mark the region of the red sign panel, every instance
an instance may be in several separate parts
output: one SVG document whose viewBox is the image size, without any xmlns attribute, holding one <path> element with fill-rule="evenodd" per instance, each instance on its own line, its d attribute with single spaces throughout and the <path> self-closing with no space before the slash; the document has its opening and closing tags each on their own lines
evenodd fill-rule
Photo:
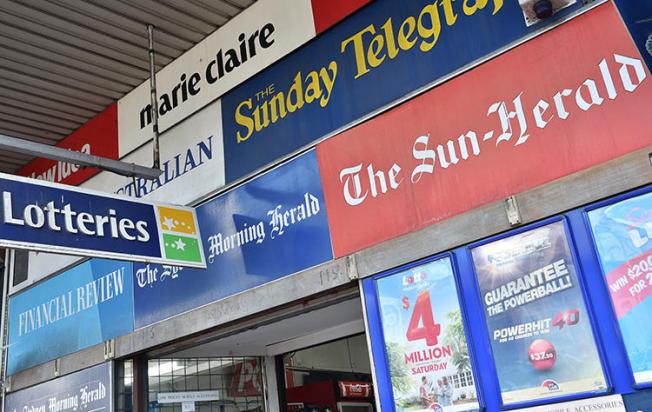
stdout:
<svg viewBox="0 0 652 412">
<path fill-rule="evenodd" d="M 117 105 L 113 104 L 61 141 L 57 146 L 63 148 L 114 159 L 118 159 L 118 138 L 117 115 Z M 92 168 L 82 168 L 68 163 L 41 158 L 38 158 L 30 162 L 16 174 L 47 181 L 72 185 L 78 185 L 99 172 L 99 170 Z"/>
<path fill-rule="evenodd" d="M 339 381 L 338 384 L 340 391 L 341 397 L 346 398 L 367 398 L 371 396 L 372 391 L 372 387 L 371 383 L 366 382 L 352 381 Z"/>
<path fill-rule="evenodd" d="M 234 372 L 232 380 L 227 392 L 228 397 L 253 397 L 262 395 L 262 385 L 260 381 L 260 366 L 257 361 L 257 360 L 253 359 L 239 363 L 234 366 Z"/>
<path fill-rule="evenodd" d="M 607 3 L 480 66 L 390 111 L 320 144 L 317 149 L 335 255 L 339 257 L 409 232 L 417 230 L 447 218 L 617 157 L 652 143 L 650 127 L 652 88 L 649 74 L 613 5 Z"/>
<path fill-rule="evenodd" d="M 371 2 L 371 0 L 312 0 L 312 6 L 316 33 L 319 34 L 337 23 L 344 18 L 358 10 L 358 9 Z"/>
</svg>

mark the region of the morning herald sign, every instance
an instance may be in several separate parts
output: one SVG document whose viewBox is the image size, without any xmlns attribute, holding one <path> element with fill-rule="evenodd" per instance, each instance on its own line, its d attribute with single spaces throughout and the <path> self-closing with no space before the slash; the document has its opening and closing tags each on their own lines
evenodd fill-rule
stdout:
<svg viewBox="0 0 652 412">
<path fill-rule="evenodd" d="M 172 264 L 183 266 L 205 268 L 201 239 L 194 210 L 190 208 L 157 204 L 118 197 L 112 195 L 3 174 L 0 174 L 0 187 L 2 206 L 0 210 L 0 246 L 57 253 L 138 261 Z"/>
</svg>

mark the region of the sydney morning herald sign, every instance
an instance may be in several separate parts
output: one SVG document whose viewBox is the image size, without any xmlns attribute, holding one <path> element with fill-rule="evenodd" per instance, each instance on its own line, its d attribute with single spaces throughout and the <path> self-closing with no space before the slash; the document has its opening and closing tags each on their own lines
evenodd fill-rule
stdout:
<svg viewBox="0 0 652 412">
<path fill-rule="evenodd" d="M 205 267 L 201 240 L 194 210 L 189 208 L 148 203 L 60 185 L 0 174 L 1 209 L 0 232 L 0 246 L 59 253 L 140 261 L 170 263 L 184 266 Z"/>
</svg>

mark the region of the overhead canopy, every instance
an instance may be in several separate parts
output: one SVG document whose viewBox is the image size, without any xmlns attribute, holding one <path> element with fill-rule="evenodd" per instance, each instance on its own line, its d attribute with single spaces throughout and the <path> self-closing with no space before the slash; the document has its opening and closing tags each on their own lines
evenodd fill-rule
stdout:
<svg viewBox="0 0 652 412">
<path fill-rule="evenodd" d="M 0 134 L 53 145 L 74 131 L 90 119 L 140 84 L 149 77 L 146 24 L 155 25 L 156 59 L 157 70 L 169 63 L 252 4 L 256 0 L 48 0 L 6 0 L 0 2 L 0 125 Z M 0 172 L 15 173 L 30 160 L 31 156 L 0 150 Z"/>
</svg>

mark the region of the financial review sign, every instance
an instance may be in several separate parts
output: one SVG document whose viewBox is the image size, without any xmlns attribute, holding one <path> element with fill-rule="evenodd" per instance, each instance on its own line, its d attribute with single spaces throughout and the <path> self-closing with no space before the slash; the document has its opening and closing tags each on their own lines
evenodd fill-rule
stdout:
<svg viewBox="0 0 652 412">
<path fill-rule="evenodd" d="M 0 246 L 77 255 L 174 264 L 193 267 L 205 267 L 200 235 L 194 210 L 189 208 L 156 204 L 120 198 L 116 196 L 6 175 L 0 173 L 0 193 L 2 205 L 0 209 Z"/>
</svg>

